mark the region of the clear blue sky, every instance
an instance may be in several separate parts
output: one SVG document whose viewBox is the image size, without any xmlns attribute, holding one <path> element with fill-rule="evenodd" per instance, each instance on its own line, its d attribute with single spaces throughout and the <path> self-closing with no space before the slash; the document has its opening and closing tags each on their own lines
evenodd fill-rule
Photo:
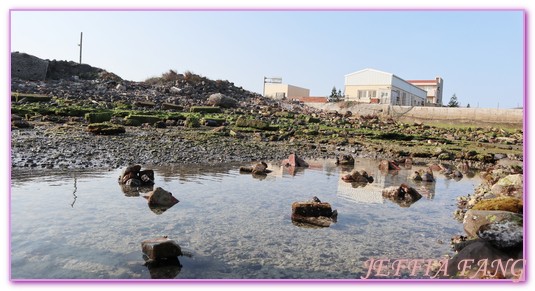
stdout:
<svg viewBox="0 0 535 291">
<path fill-rule="evenodd" d="M 214 79 L 226 79 L 249 90 L 261 93 L 264 76 L 283 78 L 283 82 L 310 89 L 313 96 L 327 96 L 334 85 L 343 90 L 344 75 L 365 68 L 372 68 L 393 73 L 404 79 L 431 79 L 440 75 L 444 80 L 444 104 L 455 92 L 462 106 L 511 108 L 523 105 L 524 67 L 524 13 L 520 11 L 151 11 L 11 11 L 11 51 L 25 52 L 46 59 L 69 60 L 77 61 L 79 56 L 78 44 L 80 32 L 84 33 L 83 62 L 115 73 L 125 79 L 139 81 L 172 69 L 182 72 L 187 70 Z"/>
</svg>

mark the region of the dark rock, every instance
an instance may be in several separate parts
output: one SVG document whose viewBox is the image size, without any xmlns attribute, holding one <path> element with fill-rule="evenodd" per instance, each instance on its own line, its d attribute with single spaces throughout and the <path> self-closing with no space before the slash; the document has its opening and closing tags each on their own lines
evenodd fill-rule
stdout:
<svg viewBox="0 0 535 291">
<path fill-rule="evenodd" d="M 515 260 L 519 258 L 517 255 L 506 252 L 496 248 L 488 242 L 481 240 L 472 240 L 452 258 L 448 260 L 447 271 L 449 276 L 457 276 L 462 275 L 464 264 L 463 262 L 467 262 L 467 267 L 464 275 L 468 277 L 473 276 L 478 267 L 478 262 L 485 260 L 488 260 L 488 266 L 487 271 L 494 275 L 497 272 L 498 264 L 490 264 L 495 261 L 500 259 L 504 266 L 509 259 Z M 470 266 L 474 269 L 470 272 Z"/>
<path fill-rule="evenodd" d="M 418 181 L 422 181 L 422 177 L 421 177 L 419 172 L 417 171 L 414 172 L 414 173 L 409 176 L 410 181 L 411 180 Z"/>
<path fill-rule="evenodd" d="M 395 186 L 388 187 L 382 190 L 382 196 L 397 204 L 402 207 L 408 207 L 417 201 L 422 198 L 422 195 L 418 193 L 415 189 L 405 184 L 401 184 L 399 187 Z"/>
<path fill-rule="evenodd" d="M 177 242 L 166 237 L 160 237 L 162 238 L 157 238 L 145 240 L 141 243 L 143 253 L 151 260 L 158 260 L 166 258 L 175 258 L 182 255 L 181 248 Z"/>
<path fill-rule="evenodd" d="M 148 200 L 149 205 L 159 207 L 165 207 L 169 208 L 178 203 L 180 201 L 174 197 L 171 192 L 169 192 L 165 190 L 160 187 L 157 187 L 152 191 L 148 193 L 146 197 Z"/>
<path fill-rule="evenodd" d="M 477 232 L 477 236 L 482 239 L 489 242 L 494 246 L 500 249 L 508 249 L 521 246 L 523 242 L 523 225 L 518 221 L 511 221 L 506 220 L 502 221 L 496 222 L 490 224 L 482 225 Z"/>
<path fill-rule="evenodd" d="M 338 214 L 336 210 L 333 211 L 330 204 L 325 202 L 320 202 L 319 198 L 313 196 L 312 201 L 302 202 L 294 202 L 292 205 L 292 214 L 291 218 L 293 223 L 299 226 L 311 227 L 329 227 L 331 223 L 336 222 Z"/>
</svg>

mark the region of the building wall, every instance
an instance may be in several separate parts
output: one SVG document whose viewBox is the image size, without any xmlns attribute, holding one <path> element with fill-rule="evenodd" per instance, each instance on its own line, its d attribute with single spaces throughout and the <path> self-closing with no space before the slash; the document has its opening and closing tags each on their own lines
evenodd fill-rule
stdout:
<svg viewBox="0 0 535 291">
<path fill-rule="evenodd" d="M 425 100 L 427 92 L 390 73 L 383 72 L 372 69 L 366 69 L 346 75 L 345 80 L 344 96 L 346 101 L 353 101 L 361 103 L 386 104 L 413 106 L 421 106 L 425 105 Z"/>
<path fill-rule="evenodd" d="M 355 103 L 349 106 L 342 101 L 337 103 L 315 104 L 310 104 L 310 106 L 328 111 L 335 110 L 343 114 L 347 111 L 351 111 L 355 116 L 372 114 L 392 116 L 394 118 L 406 122 L 422 121 L 458 124 L 485 125 L 485 124 L 494 125 L 507 125 L 522 128 L 524 120 L 524 109 L 506 109 L 484 108 L 461 108 L 439 107 L 417 107 L 368 104 L 359 104 Z"/>
<path fill-rule="evenodd" d="M 299 97 L 308 97 L 310 94 L 310 90 L 308 89 L 290 85 L 286 84 L 274 83 L 266 83 L 264 89 L 264 96 L 276 99 L 288 98 Z"/>
</svg>

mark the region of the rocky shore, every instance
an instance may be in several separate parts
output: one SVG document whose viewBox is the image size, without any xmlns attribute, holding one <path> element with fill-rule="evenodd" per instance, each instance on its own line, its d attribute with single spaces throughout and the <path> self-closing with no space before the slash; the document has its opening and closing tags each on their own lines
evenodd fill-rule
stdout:
<svg viewBox="0 0 535 291">
<path fill-rule="evenodd" d="M 522 259 L 523 227 L 523 130 L 472 126 L 432 126 L 420 123 L 401 123 L 388 116 L 355 116 L 351 113 L 323 112 L 289 100 L 276 101 L 245 90 L 228 81 L 213 80 L 188 72 L 181 74 L 171 71 L 142 82 L 125 81 L 114 74 L 84 66 L 82 74 L 78 74 L 76 65 L 59 63 L 54 64 L 45 81 L 35 81 L 13 78 L 11 85 L 11 157 L 12 169 L 43 169 L 120 168 L 133 164 L 142 164 L 147 167 L 182 164 L 213 164 L 229 162 L 280 161 L 294 152 L 307 159 L 335 158 L 343 155 L 401 161 L 409 158 L 417 165 L 435 164 L 452 173 L 479 170 L 486 182 L 477 188 L 474 195 L 458 198 L 459 210 L 454 214 L 464 225 L 466 236 L 455 238 L 454 245 L 458 253 L 450 262 L 456 262 L 477 253 L 480 258 Z M 502 276 L 494 272 L 494 278 Z"/>
</svg>

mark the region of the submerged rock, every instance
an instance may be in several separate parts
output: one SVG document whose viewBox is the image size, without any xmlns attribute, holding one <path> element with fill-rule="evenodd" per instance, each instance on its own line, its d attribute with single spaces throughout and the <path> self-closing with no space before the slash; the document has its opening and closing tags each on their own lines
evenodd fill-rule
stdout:
<svg viewBox="0 0 535 291">
<path fill-rule="evenodd" d="M 158 260 L 150 261 L 150 260 L 145 263 L 145 265 L 149 271 L 151 279 L 174 279 L 181 272 L 182 266 L 178 258 L 176 257 L 169 258 L 163 258 Z"/>
</svg>

